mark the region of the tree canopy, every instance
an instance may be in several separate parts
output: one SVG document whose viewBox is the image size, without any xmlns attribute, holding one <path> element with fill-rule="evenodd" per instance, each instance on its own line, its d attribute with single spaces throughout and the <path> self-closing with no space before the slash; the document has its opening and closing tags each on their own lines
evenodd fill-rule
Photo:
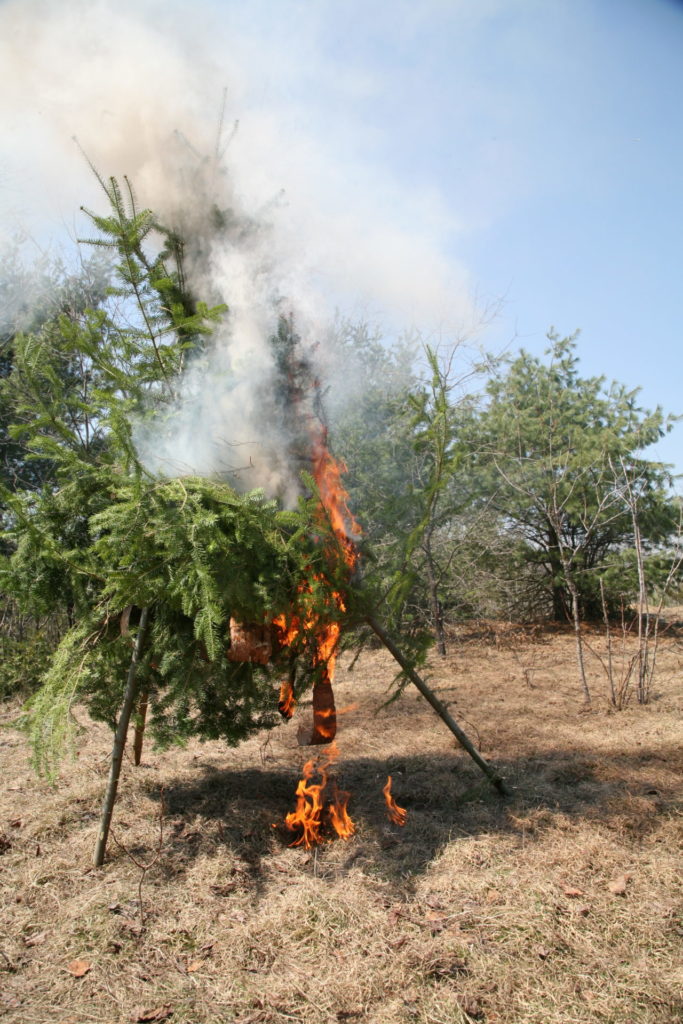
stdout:
<svg viewBox="0 0 683 1024">
<path fill-rule="evenodd" d="M 522 544 L 524 560 L 551 600 L 554 618 L 567 618 L 571 603 L 567 578 L 571 576 L 579 590 L 583 616 L 599 617 L 598 580 L 634 541 L 628 489 L 637 490 L 640 531 L 651 548 L 667 540 L 676 526 L 677 511 L 670 494 L 671 478 L 669 468 L 644 456 L 643 451 L 662 437 L 674 421 L 658 408 L 650 412 L 637 405 L 637 392 L 614 382 L 608 385 L 604 377 L 581 377 L 575 337 L 563 338 L 551 333 L 547 362 L 523 352 L 507 364 L 487 383 L 488 401 L 475 425 L 478 441 L 474 465 L 490 508 L 497 514 L 501 529 Z"/>
<path fill-rule="evenodd" d="M 239 494 L 224 480 L 156 479 L 141 464 L 130 436 L 132 418 L 164 416 L 185 359 L 198 349 L 225 307 L 209 308 L 183 292 L 178 249 L 149 210 L 137 211 L 132 192 L 126 202 L 115 180 L 105 187 L 112 211 L 108 217 L 91 216 L 100 233 L 95 241 L 112 249 L 117 258 L 112 303 L 53 316 L 32 331 L 16 334 L 5 385 L 12 416 L 9 434 L 21 446 L 21 460 L 49 463 L 49 473 L 21 488 L 3 485 L 10 553 L 3 566 L 4 588 L 35 614 L 63 606 L 71 623 L 25 716 L 40 768 L 53 770 L 70 723 L 70 708 L 75 700 L 85 701 L 94 716 L 115 724 L 140 609 L 149 609 L 149 637 L 139 669 L 153 698 L 152 730 L 164 744 L 192 734 L 235 742 L 278 719 L 275 685 L 295 657 L 300 670 L 292 680 L 295 691 L 310 685 L 319 669 L 304 627 L 286 647 L 275 645 L 269 664 L 233 661 L 229 656 L 231 619 L 264 626 L 280 616 L 306 623 L 342 614 L 329 594 L 343 585 L 342 560 L 329 557 L 336 542 L 313 496 L 288 512 L 259 493 Z M 148 255 L 143 244 L 153 232 L 157 235 L 156 255 Z"/>
<path fill-rule="evenodd" d="M 183 265 L 184 241 L 138 205 L 131 187 L 113 180 L 102 183 L 109 205 L 108 215 L 89 214 L 97 235 L 89 241 L 113 259 L 78 281 L 60 275 L 61 290 L 31 318 L 4 324 L 0 382 L 0 414 L 3 588 L 30 615 L 63 614 L 63 637 L 26 716 L 39 763 L 48 770 L 54 764 L 74 700 L 85 700 L 94 715 L 114 724 L 141 610 L 149 621 L 140 669 L 152 698 L 152 729 L 164 744 L 193 734 L 237 741 L 256 729 L 276 723 L 273 688 L 285 674 L 299 693 L 322 671 L 309 635 L 315 623 L 343 618 L 350 627 L 363 620 L 363 607 L 382 605 L 386 619 L 410 636 L 411 658 L 425 652 L 428 628 L 444 651 L 447 621 L 466 615 L 583 617 L 601 615 L 605 594 L 612 610 L 671 574 L 666 554 L 680 518 L 668 468 L 643 453 L 672 426 L 673 418 L 639 407 L 636 392 L 580 373 L 575 339 L 551 335 L 546 360 L 522 352 L 496 366 L 479 396 L 463 396 L 457 360 L 425 346 L 420 366 L 412 338 L 388 345 L 365 325 L 339 325 L 334 345 L 350 386 L 331 419 L 332 442 L 347 462 L 351 505 L 364 530 L 363 590 L 351 585 L 340 541 L 322 515 L 314 481 L 306 477 L 299 506 L 288 512 L 259 492 L 237 493 L 228 478 L 160 478 L 144 469 L 133 442 L 132 424 L 172 417 L 179 378 L 228 309 L 223 302 L 210 307 L 188 291 Z M 288 439 L 289 468 L 300 474 L 311 456 L 310 417 L 320 416 L 321 437 L 327 429 L 320 406 L 323 387 L 301 347 L 293 318 L 274 314 L 268 387 L 273 389 L 276 426 Z M 231 619 L 263 628 L 288 619 L 300 624 L 289 644 L 275 642 L 266 665 L 230 658 Z"/>
<path fill-rule="evenodd" d="M 384 367 L 391 364 L 391 351 L 367 370 L 370 384 L 337 422 L 335 440 L 350 466 L 351 491 L 359 519 L 368 525 L 369 544 L 384 572 L 384 589 L 406 613 L 411 607 L 438 632 L 438 600 L 447 619 L 479 614 L 526 619 L 551 616 L 562 621 L 572 617 L 572 586 L 577 588 L 581 617 L 602 617 L 600 581 L 612 612 L 638 594 L 633 501 L 651 585 L 666 577 L 671 560 L 667 553 L 678 529 L 679 507 L 671 492 L 671 468 L 647 457 L 647 449 L 669 430 L 676 418 L 640 407 L 637 392 L 602 378 L 581 375 L 575 337 L 562 338 L 551 332 L 545 359 L 522 352 L 486 371 L 485 388 L 467 398 L 451 386 L 457 371 L 428 349 L 422 374 L 417 369 L 401 387 L 392 387 Z"/>
</svg>

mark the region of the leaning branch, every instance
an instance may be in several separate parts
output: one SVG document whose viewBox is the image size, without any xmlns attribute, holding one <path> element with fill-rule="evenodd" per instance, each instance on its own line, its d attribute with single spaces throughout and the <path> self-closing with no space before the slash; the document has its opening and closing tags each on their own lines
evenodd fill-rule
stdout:
<svg viewBox="0 0 683 1024">
<path fill-rule="evenodd" d="M 406 658 L 378 621 L 371 614 L 365 618 L 368 624 L 397 662 L 405 674 L 416 687 L 436 712 L 462 746 L 501 795 L 508 795 L 509 791 L 501 777 L 479 753 L 469 738 L 456 722 L 447 708 L 439 699 Z"/>
</svg>

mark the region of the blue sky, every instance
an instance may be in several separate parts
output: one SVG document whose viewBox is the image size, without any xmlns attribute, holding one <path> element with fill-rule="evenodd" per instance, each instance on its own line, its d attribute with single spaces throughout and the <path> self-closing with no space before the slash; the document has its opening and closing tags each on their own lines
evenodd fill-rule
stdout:
<svg viewBox="0 0 683 1024">
<path fill-rule="evenodd" d="M 681 279 L 683 154 L 683 5 L 665 0 L 549 0 L 511 3 L 443 3 L 322 5 L 306 43 L 317 56 L 310 74 L 295 72 L 285 87 L 320 132 L 410 189 L 436 193 L 451 225 L 444 242 L 453 258 L 465 266 L 470 287 L 484 304 L 502 299 L 500 312 L 483 342 L 498 350 L 508 344 L 542 353 L 550 324 L 565 335 L 580 327 L 579 349 L 584 373 L 605 375 L 641 389 L 643 403 L 682 413 Z M 658 455 L 683 469 L 683 427 L 658 445 Z M 281 79 L 261 84 L 265 91 L 282 87 Z M 288 30 L 276 20 L 271 27 L 275 34 Z"/>
<path fill-rule="evenodd" d="M 113 46 L 132 51 L 146 102 L 158 83 L 165 116 L 178 115 L 190 92 L 201 92 L 214 120 L 220 83 L 229 86 L 229 117 L 240 118 L 242 140 L 234 151 L 241 191 L 267 197 L 281 183 L 288 193 L 290 233 L 310 255 L 309 273 L 329 299 L 353 310 L 353 294 L 369 287 L 358 306 L 397 327 L 411 318 L 427 333 L 452 333 L 472 314 L 471 297 L 482 307 L 499 305 L 498 315 L 480 341 L 493 351 L 523 347 L 541 354 L 550 325 L 567 335 L 579 327 L 582 370 L 641 388 L 643 404 L 683 413 L 681 335 L 683 4 L 668 0 L 264 0 L 133 4 L 67 2 L 50 8 L 36 0 L 0 0 L 0 48 L 21 50 L 21 65 L 4 84 L 4 144 L 0 142 L 0 211 L 35 218 L 42 205 L 51 230 L 64 226 L 92 187 L 74 150 L 57 160 L 55 139 L 77 134 L 88 150 L 98 153 L 92 125 L 113 117 L 131 74 L 116 73 Z M 683 426 L 678 426 L 655 452 L 683 472 Z M 41 32 L 58 40 L 52 61 L 36 41 Z M 37 53 L 34 69 L 27 70 L 22 30 Z M 95 86 L 107 65 L 113 68 L 110 95 Z M 131 31 L 125 18 L 140 18 L 145 32 Z M 69 11 L 84 36 L 69 28 Z M 78 83 L 70 97 L 64 82 Z"/>
</svg>

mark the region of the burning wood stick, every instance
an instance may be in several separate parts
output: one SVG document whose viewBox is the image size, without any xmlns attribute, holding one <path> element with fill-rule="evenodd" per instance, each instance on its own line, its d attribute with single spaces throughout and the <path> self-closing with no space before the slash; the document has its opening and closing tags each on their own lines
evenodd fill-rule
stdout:
<svg viewBox="0 0 683 1024">
<path fill-rule="evenodd" d="M 406 675 L 430 704 L 458 741 L 501 795 L 508 795 L 509 792 L 502 778 L 498 774 L 478 752 L 464 731 L 460 728 L 446 707 L 438 698 L 405 657 L 392 639 L 372 615 L 368 615 L 365 620 L 400 666 Z"/>
<path fill-rule="evenodd" d="M 313 730 L 309 742 L 312 745 L 328 744 L 335 738 L 337 725 L 335 704 L 332 686 L 329 679 L 323 678 L 314 685 L 312 697 L 313 709 Z"/>
</svg>

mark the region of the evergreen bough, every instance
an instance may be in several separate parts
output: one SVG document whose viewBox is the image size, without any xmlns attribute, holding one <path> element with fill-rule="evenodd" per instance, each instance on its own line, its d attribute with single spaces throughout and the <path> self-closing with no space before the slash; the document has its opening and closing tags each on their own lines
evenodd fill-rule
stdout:
<svg viewBox="0 0 683 1024">
<path fill-rule="evenodd" d="M 70 624 L 24 716 L 38 770 L 54 777 L 63 749 L 74 738 L 73 702 L 84 703 L 93 717 L 116 727 L 141 611 L 147 608 L 149 623 L 136 672 L 139 686 L 149 695 L 151 733 L 163 746 L 195 736 L 234 743 L 278 721 L 276 684 L 296 666 L 295 693 L 315 682 L 314 641 L 304 628 L 288 648 L 275 648 L 267 666 L 229 660 L 230 618 L 265 627 L 282 614 L 305 624 L 342 615 L 331 594 L 345 585 L 344 559 L 333 555 L 337 541 L 320 513 L 313 483 L 295 511 L 286 511 L 259 493 L 238 494 L 224 479 L 157 479 L 142 467 L 132 441 L 131 420 L 167 416 L 185 360 L 200 352 L 213 325 L 225 314 L 227 306 L 207 307 L 186 292 L 181 243 L 149 210 L 138 210 L 132 188 L 100 180 L 112 210 L 108 216 L 89 215 L 100 234 L 91 242 L 114 251 L 116 284 L 107 303 L 74 316 L 58 315 L 36 332 L 15 338 L 12 369 L 3 384 L 13 410 L 13 432 L 27 462 L 38 460 L 50 467 L 42 486 L 31 490 L 2 490 L 9 555 L 3 562 L 4 588 L 35 614 L 62 606 Z M 155 254 L 146 252 L 152 238 L 156 238 Z"/>
</svg>

